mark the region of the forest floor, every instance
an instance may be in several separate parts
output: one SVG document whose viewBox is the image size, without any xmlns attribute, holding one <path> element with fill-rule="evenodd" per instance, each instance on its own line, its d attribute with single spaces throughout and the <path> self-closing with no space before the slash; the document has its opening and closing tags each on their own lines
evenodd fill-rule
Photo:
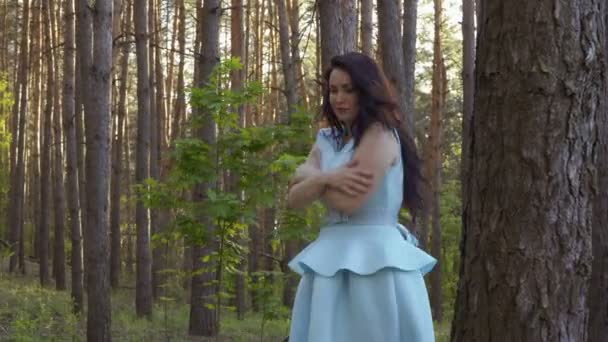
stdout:
<svg viewBox="0 0 608 342">
<path fill-rule="evenodd" d="M 138 318 L 135 313 L 134 303 L 135 293 L 134 288 L 122 287 L 112 292 L 112 335 L 114 341 L 179 342 L 177 341 L 226 342 L 230 341 L 239 342 L 269 342 L 282 341 L 288 333 L 289 321 L 285 319 L 262 320 L 262 315 L 251 313 L 246 316 L 245 320 L 239 321 L 233 312 L 223 310 L 221 320 L 221 335 L 217 338 L 209 338 L 191 337 L 187 334 L 189 306 L 180 299 L 161 299 L 160 304 L 155 305 L 151 319 Z M 0 269 L 0 341 L 28 342 L 33 341 L 86 341 L 86 325 L 84 317 L 73 315 L 71 309 L 71 302 L 69 292 L 41 288 L 38 281 L 36 264 L 28 264 L 30 273 L 26 276 L 6 274 L 6 262 L 2 262 Z M 445 342 L 449 341 L 450 325 L 448 321 L 435 325 L 437 342 Z"/>
</svg>

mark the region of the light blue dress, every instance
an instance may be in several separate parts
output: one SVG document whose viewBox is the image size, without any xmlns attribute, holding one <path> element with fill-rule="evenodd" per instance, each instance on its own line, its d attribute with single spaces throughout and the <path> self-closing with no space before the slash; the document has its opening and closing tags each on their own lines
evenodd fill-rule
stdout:
<svg viewBox="0 0 608 342">
<path fill-rule="evenodd" d="M 431 342 L 435 340 L 428 295 L 422 276 L 434 267 L 437 260 L 416 247 L 417 241 L 397 220 L 403 196 L 403 165 L 400 159 L 388 169 L 377 190 L 358 212 L 349 217 L 329 208 L 325 222 L 317 239 L 311 243 L 289 263 L 290 268 L 302 276 L 295 296 L 289 342 Z M 353 139 L 341 148 L 335 145 L 330 128 L 320 130 L 317 136 L 317 144 L 321 152 L 321 170 L 325 171 L 340 167 L 350 161 L 354 153 Z"/>
</svg>

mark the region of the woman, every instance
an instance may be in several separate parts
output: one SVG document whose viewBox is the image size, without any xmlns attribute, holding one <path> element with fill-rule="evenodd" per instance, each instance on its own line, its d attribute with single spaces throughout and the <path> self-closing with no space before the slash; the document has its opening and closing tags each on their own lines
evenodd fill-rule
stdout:
<svg viewBox="0 0 608 342">
<path fill-rule="evenodd" d="M 306 162 L 297 169 L 289 190 L 288 205 L 293 208 L 302 208 L 319 199 L 327 206 L 328 213 L 318 238 L 293 259 L 289 265 L 294 271 L 302 275 L 294 303 L 289 342 L 384 342 L 397 341 L 420 342 L 434 341 L 433 325 L 423 275 L 435 266 L 436 260 L 415 246 L 416 241 L 398 221 L 398 212 L 403 205 L 413 210 L 420 208 L 418 159 L 413 142 L 402 130 L 396 103 L 390 92 L 386 79 L 374 61 L 361 53 L 350 53 L 333 58 L 325 77 L 323 113 L 330 126 L 319 131 L 315 144 Z"/>
</svg>

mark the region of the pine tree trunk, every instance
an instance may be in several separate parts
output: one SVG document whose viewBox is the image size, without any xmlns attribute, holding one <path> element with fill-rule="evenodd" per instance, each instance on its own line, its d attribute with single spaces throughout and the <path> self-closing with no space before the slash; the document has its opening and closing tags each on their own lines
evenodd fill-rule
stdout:
<svg viewBox="0 0 608 342">
<path fill-rule="evenodd" d="M 231 3 L 232 8 L 231 15 L 231 56 L 238 58 L 244 63 L 245 56 L 243 42 L 244 29 L 243 26 L 243 0 L 232 0 Z M 246 305 L 246 284 L 245 273 L 247 269 L 247 265 L 246 258 L 243 258 L 239 265 L 239 272 L 236 276 L 236 306 L 237 316 L 239 320 L 245 319 Z M 238 70 L 231 71 L 231 87 L 233 91 L 238 91 L 242 90 L 244 82 L 245 68 Z M 238 185 L 238 180 L 240 177 L 234 170 L 230 170 L 229 187 L 229 191 L 237 194 L 238 198 L 242 199 Z M 238 108 L 239 114 L 239 125 L 244 128 L 244 109 L 242 106 Z M 238 242 L 245 248 L 247 241 L 243 236 Z"/>
<path fill-rule="evenodd" d="M 435 24 L 433 66 L 434 64 L 430 130 L 431 154 L 431 167 L 430 180 L 432 195 L 430 204 L 432 208 L 431 211 L 432 231 L 431 254 L 439 261 L 430 274 L 431 282 L 431 289 L 430 298 L 432 311 L 434 320 L 440 322 L 443 320 L 443 305 L 441 275 L 442 266 L 441 255 L 440 197 L 441 189 L 441 179 L 442 157 L 441 153 L 442 135 L 442 118 L 444 110 L 446 87 L 445 69 L 443 55 L 441 36 L 443 18 L 442 9 L 442 0 L 434 0 L 435 16 Z"/>
<path fill-rule="evenodd" d="M 608 215 L 608 111 L 605 106 L 602 114 L 598 119 L 597 126 L 599 140 L 597 154 L 598 161 L 597 188 L 593 205 L 592 236 L 592 251 L 593 257 L 591 278 L 589 288 L 589 296 L 588 303 L 589 319 L 587 337 L 588 341 L 608 342 L 608 295 L 608 258 Z M 607 5 L 604 1 L 600 6 L 606 24 L 608 24 L 608 12 Z M 608 54 L 604 54 L 603 66 L 608 65 Z M 605 83 L 608 78 L 608 74 L 604 71 Z M 603 39 L 608 40 L 608 34 Z"/>
<path fill-rule="evenodd" d="M 144 180 L 149 177 L 150 139 L 150 88 L 148 46 L 148 0 L 135 0 L 134 12 L 135 20 L 136 51 L 137 59 L 137 99 L 138 105 L 137 130 L 136 183 L 143 184 Z M 152 312 L 152 291 L 150 237 L 149 214 L 142 201 L 138 200 L 136 206 L 137 245 L 136 259 L 136 310 L 138 316 L 150 316 Z"/>
<path fill-rule="evenodd" d="M 328 0 L 317 2 L 320 20 L 321 44 L 321 68 L 323 73 L 329 67 L 331 59 L 334 56 L 342 53 L 344 44 L 340 20 L 341 11 L 339 2 L 334 0 Z"/>
<path fill-rule="evenodd" d="M 217 302 L 216 301 L 218 286 L 212 282 L 219 278 L 215 271 L 215 263 L 212 259 L 206 262 L 202 261 L 204 257 L 209 257 L 216 249 L 216 243 L 212 241 L 207 242 L 204 247 L 198 245 L 192 247 L 193 269 L 195 273 L 192 277 L 189 328 L 189 334 L 196 336 L 216 336 L 219 332 L 219 322 Z M 199 20 L 202 24 L 200 35 L 201 39 L 201 51 L 200 56 L 196 61 L 199 65 L 199 74 L 195 76 L 195 85 L 201 87 L 207 82 L 215 66 L 219 60 L 219 44 L 220 4 L 218 0 L 204 0 L 203 6 Z M 207 144 L 213 146 L 215 142 L 215 124 L 212 118 L 208 117 L 203 127 L 195 129 L 194 135 L 202 140 Z M 204 202 L 207 197 L 207 190 L 214 185 L 202 183 L 196 186 L 193 192 L 193 201 L 198 202 Z M 207 217 L 201 217 L 202 221 L 207 228 L 211 237 L 215 236 L 214 222 Z M 193 115 L 210 116 L 210 113 L 204 113 L 196 111 Z M 204 268 L 204 272 L 195 272 Z M 211 303 L 214 307 L 209 307 Z"/>
<path fill-rule="evenodd" d="M 110 128 L 111 110 L 110 101 L 111 91 L 112 35 L 112 0 L 97 0 L 91 10 L 93 36 L 84 36 L 85 40 L 93 39 L 91 63 L 83 66 L 88 72 L 87 78 L 91 85 L 84 90 L 89 92 L 85 97 L 85 128 L 87 152 L 85 161 L 86 165 L 86 178 L 95 181 L 86 182 L 87 206 L 87 221 L 85 233 L 85 254 L 86 258 L 88 303 L 87 308 L 87 341 L 111 341 L 111 311 L 109 265 L 109 216 L 108 207 L 110 171 Z M 80 8 L 86 10 L 86 4 L 82 3 Z M 79 25 L 77 30 L 86 29 Z M 88 22 L 82 21 L 83 26 Z"/>
<path fill-rule="evenodd" d="M 177 98 L 175 102 L 175 106 L 173 112 L 173 119 L 171 127 L 171 141 L 174 142 L 181 134 L 181 121 L 185 113 L 185 94 L 184 89 L 185 83 L 184 78 L 185 56 L 186 51 L 185 32 L 185 16 L 186 18 L 184 0 L 177 0 L 179 17 L 178 33 L 177 31 L 179 50 L 179 60 L 177 80 L 176 90 Z"/>
<path fill-rule="evenodd" d="M 404 0 L 402 43 L 403 49 L 404 81 L 402 93 L 405 99 L 402 101 L 403 109 L 402 107 L 406 126 L 411 127 L 410 133 L 416 132 L 416 121 L 415 94 L 415 79 L 416 51 L 417 23 L 417 12 L 418 0 Z"/>
<path fill-rule="evenodd" d="M 373 56 L 373 16 L 373 0 L 361 0 L 360 10 L 361 14 L 361 49 L 363 53 L 371 57 Z"/>
<path fill-rule="evenodd" d="M 160 180 L 159 153 L 158 146 L 159 140 L 158 133 L 158 116 L 156 103 L 157 99 L 156 84 L 157 86 L 156 71 L 156 57 L 154 45 L 158 43 L 155 38 L 157 30 L 156 25 L 155 3 L 154 0 L 149 0 L 148 15 L 149 30 L 150 34 L 148 55 L 149 59 L 149 79 L 150 91 L 149 95 L 150 105 L 150 121 L 149 125 L 150 145 L 150 172 L 149 177 L 157 181 Z M 159 273 L 162 259 L 162 249 L 158 248 L 152 248 L 150 245 L 151 253 L 151 285 L 153 298 L 158 298 L 161 293 Z M 159 233 L 158 218 L 158 209 L 152 208 L 150 211 L 150 236 Z"/>
<path fill-rule="evenodd" d="M 66 145 L 66 178 L 68 210 L 68 224 L 70 228 L 71 246 L 71 294 L 75 313 L 80 313 L 83 308 L 83 264 L 82 235 L 80 213 L 77 162 L 77 154 L 75 126 L 75 62 L 75 8 L 74 1 L 68 0 L 64 2 L 64 53 L 63 76 L 63 110 L 64 130 Z"/>
<path fill-rule="evenodd" d="M 85 289 L 88 289 L 89 260 L 86 260 L 89 247 L 87 246 L 89 239 L 87 238 L 89 221 L 88 188 L 86 180 L 87 172 L 85 150 L 86 141 L 85 122 L 85 112 L 90 109 L 92 105 L 90 96 L 94 95 L 90 72 L 93 62 L 93 57 L 92 53 L 93 49 L 92 13 L 87 0 L 75 0 L 76 14 L 76 76 L 75 80 L 76 90 L 75 98 L 76 108 L 75 116 L 78 164 L 79 195 L 82 219 L 83 245 L 84 257 L 85 255 L 83 278 Z"/>
<path fill-rule="evenodd" d="M 471 141 L 470 137 L 471 123 L 473 112 L 474 88 L 475 39 L 474 16 L 475 5 L 474 0 L 463 0 L 463 19 L 462 23 L 463 45 L 463 113 L 462 144 L 461 174 L 462 190 L 462 202 L 467 203 L 464 197 L 468 193 L 470 164 Z M 468 208 L 463 208 L 464 212 Z"/>
<path fill-rule="evenodd" d="M 55 281 L 56 290 L 65 290 L 67 286 L 66 283 L 65 266 L 66 262 L 65 249 L 65 220 L 66 204 L 63 171 L 64 173 L 62 134 L 62 122 L 60 104 L 60 93 L 54 89 L 53 94 L 53 120 L 52 124 L 53 132 L 52 134 L 53 140 L 52 148 L 54 153 L 52 170 L 53 174 L 53 201 L 55 225 L 54 230 L 53 265 L 53 274 Z M 50 20 L 50 42 L 53 48 L 58 40 L 56 25 L 55 6 L 54 1 L 49 0 Z M 59 70 L 59 64 L 53 52 L 48 54 L 53 56 L 53 70 Z M 54 71 L 53 80 L 53 84 L 55 88 L 59 78 Z"/>
<path fill-rule="evenodd" d="M 11 255 L 9 262 L 9 272 L 15 272 L 17 267 L 18 256 L 20 252 L 18 248 L 23 230 L 23 209 L 24 189 L 23 185 L 25 177 L 24 153 L 25 141 L 25 126 L 27 110 L 27 96 L 28 62 L 29 0 L 23 0 L 23 10 L 18 79 L 17 83 L 18 91 L 13 107 L 13 122 L 11 131 L 13 135 L 11 149 L 11 185 L 9 195 L 9 214 L 8 221 L 9 237 L 8 242 L 11 244 L 14 254 Z"/>
<path fill-rule="evenodd" d="M 410 136 L 414 137 L 414 131 L 413 118 L 411 114 L 405 111 L 406 105 L 406 95 L 405 91 L 406 79 L 406 74 L 404 65 L 402 43 L 403 42 L 400 31 L 400 3 L 396 0 L 379 0 L 377 5 L 378 17 L 379 40 L 382 59 L 382 65 L 387 77 L 393 86 L 397 94 L 397 101 L 403 113 L 405 120 L 405 128 Z"/>
<path fill-rule="evenodd" d="M 46 85 L 45 104 L 43 124 L 43 138 L 41 148 L 41 204 L 38 248 L 39 246 L 40 282 L 42 286 L 46 286 L 50 285 L 49 263 L 49 241 L 50 231 L 52 187 L 51 168 L 52 123 L 53 117 L 53 101 L 55 84 L 54 83 L 54 70 L 53 53 L 51 52 L 45 54 L 46 68 Z M 51 9 L 47 1 L 44 1 L 41 8 L 44 19 L 44 32 L 46 39 L 44 39 L 44 51 L 51 51 L 52 44 L 51 43 Z"/>
<path fill-rule="evenodd" d="M 342 53 L 358 51 L 357 43 L 358 31 L 358 18 L 356 4 L 357 0 L 339 0 L 340 6 L 340 18 L 343 40 Z"/>
<path fill-rule="evenodd" d="M 114 159 L 112 166 L 113 172 L 111 182 L 111 212 L 110 216 L 111 244 L 110 278 L 112 288 L 118 288 L 120 282 L 121 266 L 121 200 L 121 180 L 123 177 L 122 159 L 123 149 L 123 140 L 124 124 L 127 110 L 126 105 L 126 101 L 128 78 L 128 64 L 130 49 L 130 44 L 123 38 L 121 48 L 122 52 L 120 56 L 120 85 L 118 93 L 116 139 L 112 148 Z M 127 33 L 132 19 L 132 1 L 128 1 L 122 31 Z"/>
<path fill-rule="evenodd" d="M 31 115 L 34 117 L 29 121 L 32 126 L 32 131 L 29 152 L 29 174 L 30 182 L 28 203 L 32 203 L 31 207 L 32 224 L 34 228 L 32 234 L 33 257 L 38 260 L 38 235 L 36 231 L 40 224 L 40 218 L 41 202 L 40 198 L 41 192 L 40 157 L 41 131 L 42 133 L 41 116 L 42 76 L 42 62 L 41 49 L 42 43 L 40 31 L 42 21 L 40 17 L 41 11 L 38 6 L 34 6 L 31 10 L 30 30 L 31 34 L 29 57 L 31 64 L 30 74 L 32 79 L 31 90 L 31 101 L 28 101 Z"/>
<path fill-rule="evenodd" d="M 470 182 L 465 206 L 463 263 L 457 296 L 452 341 L 585 341 L 587 337 L 589 282 L 592 266 L 592 230 L 595 181 L 600 132 L 596 129 L 606 111 L 606 34 L 600 0 L 566 1 L 558 12 L 552 3 L 515 0 L 508 6 L 498 1 L 482 1 L 483 15 L 478 36 L 474 113 L 471 125 L 471 151 Z M 505 48 L 518 53 L 504 54 Z"/>
</svg>

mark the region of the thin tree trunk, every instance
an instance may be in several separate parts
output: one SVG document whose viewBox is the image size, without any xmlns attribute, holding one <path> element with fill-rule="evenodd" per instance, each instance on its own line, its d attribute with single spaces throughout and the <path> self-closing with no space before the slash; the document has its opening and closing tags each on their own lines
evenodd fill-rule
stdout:
<svg viewBox="0 0 608 342">
<path fill-rule="evenodd" d="M 134 266 L 133 239 L 136 234 L 133 229 L 134 225 L 132 219 L 135 215 L 132 206 L 132 195 L 131 190 L 132 186 L 131 163 L 131 153 L 132 149 L 129 119 L 128 108 L 125 113 L 125 122 L 123 135 L 125 138 L 125 166 L 126 170 L 125 174 L 126 186 L 126 196 L 128 200 L 126 205 L 127 219 L 127 230 L 126 253 L 126 269 L 130 274 L 134 274 Z M 130 87 L 127 83 L 127 93 L 129 93 Z"/>
<path fill-rule="evenodd" d="M 126 110 L 127 103 L 126 99 L 128 80 L 128 64 L 130 49 L 130 45 L 127 41 L 127 39 L 123 39 L 123 43 L 121 47 L 122 53 L 120 57 L 120 85 L 118 93 L 118 109 L 116 135 L 113 151 L 114 160 L 112 164 L 113 175 L 111 181 L 111 213 L 110 217 L 111 237 L 111 260 L 110 275 L 112 288 L 118 288 L 120 282 L 121 266 L 121 204 L 121 180 L 123 176 L 122 160 L 124 124 L 126 115 Z M 128 1 L 127 6 L 127 10 L 123 24 L 122 32 L 128 32 L 132 18 L 132 1 Z"/>
<path fill-rule="evenodd" d="M 97 0 L 91 10 L 93 25 L 93 54 L 91 58 L 92 63 L 82 65 L 88 73 L 86 78 L 91 85 L 84 90 L 89 92 L 85 97 L 85 129 L 87 149 L 86 158 L 86 178 L 95 181 L 86 182 L 87 206 L 87 221 L 85 233 L 85 254 L 86 258 L 88 303 L 87 308 L 87 341 L 111 341 L 111 308 L 109 276 L 109 218 L 108 207 L 110 171 L 110 135 L 111 103 L 112 23 L 112 0 Z M 88 21 L 84 20 L 78 30 L 86 30 Z M 83 1 L 80 8 L 88 11 L 87 4 Z M 92 36 L 84 36 L 88 40 Z M 80 61 L 85 61 L 88 56 Z"/>
<path fill-rule="evenodd" d="M 65 25 L 64 34 L 63 96 L 63 111 L 64 129 L 66 144 L 66 164 L 68 215 L 68 223 L 71 233 L 71 293 L 75 313 L 80 313 L 83 308 L 83 266 L 82 235 L 80 215 L 77 163 L 77 154 L 75 126 L 75 46 L 75 22 L 74 18 L 75 12 L 74 1 L 68 0 L 64 2 L 64 21 Z"/>
<path fill-rule="evenodd" d="M 137 129 L 136 183 L 142 184 L 149 175 L 150 141 L 150 93 L 148 43 L 148 0 L 135 0 L 134 10 L 137 63 L 137 98 L 138 106 Z M 137 266 L 136 277 L 136 310 L 138 316 L 150 316 L 152 312 L 152 287 L 149 215 L 142 201 L 138 198 L 136 208 L 137 243 L 136 262 Z"/>
<path fill-rule="evenodd" d="M 430 204 L 431 208 L 432 235 L 431 254 L 440 261 L 431 272 L 431 289 L 430 298 L 433 317 L 435 321 L 441 322 L 443 318 L 443 308 L 441 274 L 442 265 L 441 258 L 441 237 L 440 214 L 441 171 L 442 161 L 441 151 L 442 137 L 442 118 L 444 109 L 445 97 L 445 68 L 444 64 L 441 37 L 443 16 L 442 12 L 442 0 L 434 0 L 435 18 L 434 30 L 433 79 L 430 129 L 431 155 L 431 169 L 429 182 L 431 186 L 432 195 Z"/>
<path fill-rule="evenodd" d="M 157 82 L 156 75 L 156 56 L 154 46 L 158 43 L 155 38 L 157 30 L 155 17 L 156 17 L 154 0 L 149 0 L 148 16 L 149 30 L 150 34 L 148 55 L 150 72 L 149 77 L 150 91 L 149 95 L 150 105 L 150 119 L 149 128 L 150 144 L 149 177 L 157 181 L 160 180 L 159 154 L 158 145 L 160 140 L 158 136 L 158 122 L 156 86 L 158 82 L 162 82 L 162 79 Z M 151 253 L 151 280 L 152 294 L 153 298 L 158 298 L 161 293 L 159 274 L 161 268 L 160 263 L 162 260 L 162 249 L 158 248 L 153 249 L 150 245 Z M 150 235 L 159 233 L 158 218 L 158 209 L 153 208 L 149 210 L 150 212 Z"/>
<path fill-rule="evenodd" d="M 231 14 L 231 55 L 243 62 L 245 55 L 243 47 L 243 37 L 244 33 L 243 22 L 243 0 L 231 0 L 232 9 Z M 246 257 L 239 264 L 239 272 L 236 276 L 236 306 L 237 316 L 239 320 L 245 319 L 246 303 L 246 283 L 245 274 L 247 267 Z M 243 80 L 245 73 L 245 69 L 233 70 L 231 74 L 231 87 L 233 91 L 240 91 L 243 87 Z M 238 198 L 242 199 L 238 185 L 239 176 L 234 170 L 230 170 L 229 189 L 230 192 L 237 194 Z M 244 128 L 244 109 L 242 106 L 238 108 L 239 114 L 239 125 Z M 243 238 L 239 238 L 239 242 L 242 246 L 246 246 L 247 241 Z"/>
<path fill-rule="evenodd" d="M 208 257 L 215 251 L 216 242 L 209 242 L 204 247 L 198 246 L 192 246 L 193 266 L 194 271 L 205 269 L 201 272 L 197 272 L 192 276 L 191 299 L 191 306 L 189 324 L 189 334 L 197 336 L 216 336 L 219 332 L 219 325 L 218 308 L 210 308 L 209 304 L 218 305 L 215 301 L 217 294 L 218 286 L 212 282 L 218 279 L 218 275 L 214 272 L 216 263 L 212 260 L 204 263 L 203 258 Z M 200 74 L 195 76 L 195 85 L 199 87 L 206 83 L 219 59 L 219 41 L 220 5 L 218 0 L 205 0 L 199 20 L 202 22 L 201 43 L 201 53 L 197 61 L 200 65 L 198 70 Z M 195 130 L 194 135 L 200 138 L 207 144 L 211 146 L 215 145 L 215 123 L 209 116 L 204 126 Z M 205 201 L 208 189 L 214 185 L 202 183 L 196 186 L 193 192 L 193 200 L 198 203 Z M 207 217 L 203 217 L 204 226 L 208 227 L 209 236 L 215 236 L 214 222 Z M 209 113 L 196 112 L 192 115 L 209 115 Z"/>
<path fill-rule="evenodd" d="M 75 4 L 76 10 L 76 63 L 77 69 L 75 81 L 76 88 L 75 99 L 76 109 L 75 116 L 78 164 L 79 195 L 81 211 L 81 220 L 83 236 L 83 251 L 85 257 L 83 278 L 85 289 L 88 290 L 89 278 L 88 280 L 89 266 L 89 261 L 86 260 L 89 248 L 87 244 L 90 240 L 87 238 L 88 232 L 89 216 L 88 193 L 88 188 L 86 180 L 87 170 L 86 164 L 85 147 L 87 143 L 85 133 L 85 113 L 92 109 L 91 97 L 94 94 L 90 70 L 93 64 L 93 30 L 92 13 L 87 0 L 76 0 Z"/>
<path fill-rule="evenodd" d="M 597 186 L 596 171 L 600 167 L 596 153 L 601 153 L 599 124 L 606 111 L 606 47 L 605 16 L 599 10 L 603 1 L 593 0 L 568 2 L 557 11 L 553 3 L 515 0 L 505 7 L 501 2 L 481 1 L 485 19 L 478 32 L 474 110 L 472 122 L 471 178 L 465 203 L 463 263 L 459 283 L 452 341 L 587 341 L 589 292 L 588 287 L 592 268 L 593 208 Z M 504 55 L 506 43 L 517 54 Z"/>
<path fill-rule="evenodd" d="M 27 102 L 28 54 L 29 0 L 23 0 L 23 7 L 22 29 L 21 33 L 19 65 L 16 100 L 14 104 L 12 131 L 13 135 L 11 151 L 11 184 L 9 196 L 9 219 L 8 217 L 9 241 L 14 253 L 10 258 L 9 263 L 9 272 L 15 272 L 16 270 L 19 252 L 18 245 L 22 232 L 24 190 L 23 186 L 25 175 L 24 155 L 25 139 L 25 126 L 27 110 Z"/>
<path fill-rule="evenodd" d="M 179 56 L 179 60 L 177 80 L 176 90 L 177 96 L 173 113 L 173 118 L 171 134 L 171 141 L 173 142 L 180 136 L 181 128 L 181 120 L 184 115 L 185 111 L 184 73 L 185 61 L 185 7 L 184 0 L 177 0 L 179 17 L 178 33 Z"/>
<path fill-rule="evenodd" d="M 55 225 L 54 229 L 53 268 L 53 275 L 55 279 L 55 285 L 57 290 L 65 290 L 67 286 L 66 283 L 65 266 L 66 262 L 65 249 L 65 220 L 66 204 L 63 171 L 64 173 L 62 134 L 62 121 L 60 103 L 60 95 L 58 91 L 54 90 L 53 99 L 53 123 L 53 143 L 54 155 L 52 168 L 54 177 L 53 201 Z M 50 40 L 52 47 L 56 46 L 58 39 L 56 32 L 55 6 L 54 1 L 49 0 L 50 19 L 51 19 L 50 27 L 51 31 Z M 54 55 L 53 57 L 53 69 L 58 70 L 58 63 Z M 52 79 L 55 86 L 59 78 L 55 72 Z M 50 51 L 49 56 L 55 53 Z"/>
<path fill-rule="evenodd" d="M 416 53 L 417 25 L 417 12 L 418 0 L 404 0 L 403 29 L 402 36 L 404 75 L 404 81 L 401 93 L 404 98 L 402 102 L 405 125 L 412 128 L 408 131 L 412 133 L 416 132 L 416 127 L 415 88 L 415 75 Z M 413 137 L 416 135 L 410 135 Z"/>
<path fill-rule="evenodd" d="M 41 181 L 40 168 L 41 156 L 40 151 L 42 126 L 41 123 L 41 98 L 43 86 L 42 85 L 42 62 L 41 48 L 42 44 L 41 35 L 41 11 L 38 6 L 32 6 L 31 11 L 30 30 L 31 34 L 30 47 L 31 75 L 32 81 L 31 90 L 32 98 L 29 107 L 34 120 L 29 120 L 33 126 L 32 137 L 32 141 L 30 145 L 30 155 L 29 159 L 31 164 L 30 169 L 30 199 L 29 203 L 32 203 L 32 218 L 33 228 L 32 239 L 33 255 L 35 259 L 38 259 L 38 235 L 36 231 L 40 224 L 40 218 L 41 202 L 40 198 L 41 192 Z"/>
<path fill-rule="evenodd" d="M 41 204 L 38 248 L 39 246 L 40 282 L 42 286 L 47 286 L 50 284 L 49 263 L 49 239 L 50 231 L 52 182 L 51 175 L 51 156 L 52 134 L 51 128 L 53 117 L 53 100 L 55 84 L 54 83 L 54 71 L 53 54 L 51 50 L 52 45 L 50 15 L 51 9 L 47 1 L 43 1 L 41 6 L 44 18 L 44 31 L 47 38 L 44 41 L 44 50 L 49 51 L 46 55 L 46 87 L 45 104 L 43 124 L 43 142 L 41 146 Z"/>
</svg>

